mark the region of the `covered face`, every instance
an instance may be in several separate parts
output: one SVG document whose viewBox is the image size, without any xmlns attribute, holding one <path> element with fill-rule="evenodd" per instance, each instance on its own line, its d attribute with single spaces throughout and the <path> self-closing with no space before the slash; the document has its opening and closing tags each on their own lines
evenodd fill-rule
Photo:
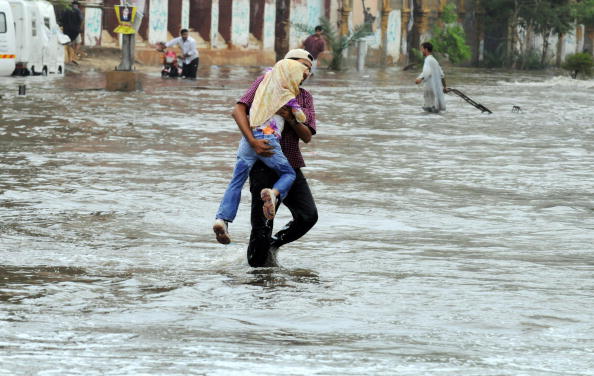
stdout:
<svg viewBox="0 0 594 376">
<path fill-rule="evenodd" d="M 251 126 L 254 127 L 261 125 L 271 117 L 282 107 L 288 102 L 299 94 L 299 86 L 303 79 L 304 74 L 308 67 L 298 61 L 287 59 L 283 59 L 276 63 L 271 71 L 268 72 L 258 87 L 250 112 L 250 118 Z"/>
</svg>

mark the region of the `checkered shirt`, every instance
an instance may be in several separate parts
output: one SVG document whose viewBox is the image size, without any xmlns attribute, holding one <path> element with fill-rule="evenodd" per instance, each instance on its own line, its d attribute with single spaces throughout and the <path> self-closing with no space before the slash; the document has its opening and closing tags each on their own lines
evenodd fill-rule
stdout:
<svg viewBox="0 0 594 376">
<path fill-rule="evenodd" d="M 296 132 L 290 126 L 284 127 L 280 143 L 284 154 L 294 169 L 305 167 L 305 163 L 299 147 L 299 138 Z M 307 120 L 304 124 L 310 128 L 312 135 L 316 135 L 316 127 L 315 112 L 312 95 L 306 90 L 300 87 L 300 92 L 296 98 L 303 111 L 307 117 Z M 236 102 L 244 104 L 248 107 L 248 114 L 255 96 L 256 91 L 264 76 L 264 74 L 255 80 L 251 86 L 241 98 Z"/>
</svg>

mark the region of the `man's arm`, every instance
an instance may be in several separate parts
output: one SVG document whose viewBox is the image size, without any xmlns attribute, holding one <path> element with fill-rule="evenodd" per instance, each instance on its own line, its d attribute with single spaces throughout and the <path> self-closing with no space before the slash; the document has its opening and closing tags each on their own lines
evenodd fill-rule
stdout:
<svg viewBox="0 0 594 376">
<path fill-rule="evenodd" d="M 305 143 L 310 143 L 312 136 L 312 131 L 307 125 L 297 122 L 294 117 L 291 111 L 286 107 L 282 107 L 277 113 L 285 119 L 285 124 L 289 125 L 295 132 L 300 139 Z"/>
<path fill-rule="evenodd" d="M 446 93 L 450 91 L 450 90 L 448 87 L 447 89 L 445 77 L 442 77 L 441 80 L 443 87 L 443 92 Z"/>
<path fill-rule="evenodd" d="M 241 132 L 248 142 L 258 155 L 267 157 L 274 154 L 273 147 L 268 144 L 268 140 L 262 139 L 256 139 L 253 135 L 250 125 L 248 116 L 247 107 L 244 103 L 237 103 L 234 108 L 232 112 L 232 116 Z"/>
<path fill-rule="evenodd" d="M 178 38 L 175 38 L 165 43 L 164 46 L 167 48 L 171 47 L 178 42 Z"/>
</svg>

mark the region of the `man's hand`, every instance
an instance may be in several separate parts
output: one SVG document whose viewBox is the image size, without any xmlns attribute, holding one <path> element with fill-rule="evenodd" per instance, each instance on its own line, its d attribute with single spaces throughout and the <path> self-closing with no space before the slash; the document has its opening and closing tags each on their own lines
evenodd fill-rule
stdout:
<svg viewBox="0 0 594 376">
<path fill-rule="evenodd" d="M 270 144 L 269 146 L 268 140 L 264 139 L 254 139 L 254 140 L 250 142 L 250 144 L 256 153 L 261 156 L 268 157 L 272 156 L 274 153 L 273 148 Z"/>
<path fill-rule="evenodd" d="M 294 114 L 293 116 L 292 112 L 289 107 L 285 106 L 284 106 L 279 109 L 276 114 L 280 115 L 282 117 L 286 120 L 289 121 L 294 119 Z"/>
<path fill-rule="evenodd" d="M 422 82 L 422 78 L 417 78 L 415 81 L 415 82 L 417 85 L 421 83 Z"/>
<path fill-rule="evenodd" d="M 443 92 L 446 93 L 450 92 L 452 90 L 450 88 L 444 87 Z"/>
</svg>

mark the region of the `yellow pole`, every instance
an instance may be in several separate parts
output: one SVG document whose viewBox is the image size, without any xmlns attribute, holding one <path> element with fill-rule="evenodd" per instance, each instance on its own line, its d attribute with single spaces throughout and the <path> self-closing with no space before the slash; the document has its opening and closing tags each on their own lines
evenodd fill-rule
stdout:
<svg viewBox="0 0 594 376">
<path fill-rule="evenodd" d="M 348 35 L 349 33 L 349 21 L 350 15 L 352 11 L 352 0 L 343 0 L 342 2 L 341 17 L 341 35 Z"/>
</svg>

